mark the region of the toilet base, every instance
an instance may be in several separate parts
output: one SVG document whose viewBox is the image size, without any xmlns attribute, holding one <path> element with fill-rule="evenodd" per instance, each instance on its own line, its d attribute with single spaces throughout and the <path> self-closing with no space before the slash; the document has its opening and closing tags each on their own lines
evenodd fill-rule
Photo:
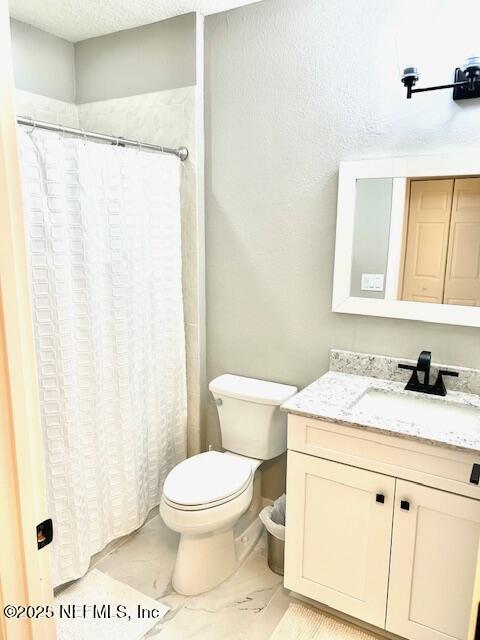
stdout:
<svg viewBox="0 0 480 640">
<path fill-rule="evenodd" d="M 222 582 L 234 572 L 237 566 L 233 528 L 229 528 L 223 531 L 192 536 L 181 534 L 174 572 L 172 578 L 172 585 L 176 592 L 187 596 L 200 594 L 213 588 Z"/>
<path fill-rule="evenodd" d="M 172 584 L 175 591 L 183 595 L 192 596 L 211 590 L 232 575 L 253 549 L 260 538 L 263 531 L 263 525 L 257 517 L 255 520 L 251 521 L 247 528 L 239 532 L 238 537 L 234 537 L 237 528 L 200 536 L 181 535 L 174 572 L 172 578 Z"/>
<path fill-rule="evenodd" d="M 253 486 L 253 494 L 248 508 L 235 524 L 231 523 L 218 531 L 190 534 L 182 531 L 177 553 L 176 562 L 172 578 L 172 584 L 175 591 L 183 595 L 197 595 L 212 589 L 232 575 L 257 543 L 263 531 L 263 526 L 258 516 L 261 506 L 261 472 L 257 470 Z"/>
</svg>

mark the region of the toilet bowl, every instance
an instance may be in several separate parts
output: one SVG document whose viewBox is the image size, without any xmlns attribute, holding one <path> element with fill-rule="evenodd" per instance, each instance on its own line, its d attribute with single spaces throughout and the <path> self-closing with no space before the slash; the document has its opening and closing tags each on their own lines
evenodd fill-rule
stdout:
<svg viewBox="0 0 480 640">
<path fill-rule="evenodd" d="M 228 450 L 223 453 L 214 451 L 198 454 L 178 464 L 168 475 L 165 481 L 160 506 L 160 513 L 167 527 L 181 534 L 172 581 L 175 591 L 185 595 L 195 595 L 211 589 L 231 575 L 261 535 L 262 527 L 257 516 L 261 506 L 261 473 L 259 467 L 263 461 L 278 456 L 286 450 L 286 419 L 279 409 L 281 404 L 297 392 L 296 387 L 225 374 L 210 382 L 210 389 L 216 401 L 220 420 L 223 444 Z"/>
<path fill-rule="evenodd" d="M 234 526 L 250 507 L 252 502 L 255 472 L 262 461 L 212 451 L 194 456 L 177 465 L 166 481 L 160 505 L 160 513 L 166 525 L 171 529 L 181 534 L 172 584 L 176 591 L 185 595 L 193 595 L 207 591 L 231 575 L 237 566 L 237 559 Z M 262 530 L 257 526 L 251 533 L 249 541 L 253 547 Z"/>
</svg>

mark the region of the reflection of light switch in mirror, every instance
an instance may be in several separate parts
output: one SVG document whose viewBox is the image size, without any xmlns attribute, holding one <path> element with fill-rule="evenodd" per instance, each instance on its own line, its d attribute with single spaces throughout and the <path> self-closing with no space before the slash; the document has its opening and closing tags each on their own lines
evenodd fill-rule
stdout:
<svg viewBox="0 0 480 640">
<path fill-rule="evenodd" d="M 365 291 L 384 291 L 384 274 L 370 274 L 362 273 L 361 282 L 361 289 Z"/>
</svg>

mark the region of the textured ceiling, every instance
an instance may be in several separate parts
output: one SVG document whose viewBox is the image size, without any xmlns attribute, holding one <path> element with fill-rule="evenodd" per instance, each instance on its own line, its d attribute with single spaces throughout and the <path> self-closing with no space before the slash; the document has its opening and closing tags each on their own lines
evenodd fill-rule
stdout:
<svg viewBox="0 0 480 640">
<path fill-rule="evenodd" d="M 206 15 L 253 3 L 260 0 L 61 0 L 10 0 L 10 13 L 12 17 L 73 42 L 154 22 L 193 11 L 198 11 Z"/>
</svg>

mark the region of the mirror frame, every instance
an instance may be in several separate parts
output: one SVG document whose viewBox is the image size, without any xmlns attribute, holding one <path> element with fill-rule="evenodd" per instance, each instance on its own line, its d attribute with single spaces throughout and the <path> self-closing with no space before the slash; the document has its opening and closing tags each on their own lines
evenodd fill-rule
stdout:
<svg viewBox="0 0 480 640">
<path fill-rule="evenodd" d="M 397 157 L 370 160 L 346 161 L 340 163 L 339 173 L 336 236 L 332 306 L 332 312 L 412 320 L 435 323 L 465 326 L 480 327 L 480 307 L 449 305 L 351 296 L 351 280 L 356 194 L 356 183 L 357 179 L 376 178 L 421 178 L 467 176 L 480 176 L 480 152 L 472 153 Z"/>
</svg>

